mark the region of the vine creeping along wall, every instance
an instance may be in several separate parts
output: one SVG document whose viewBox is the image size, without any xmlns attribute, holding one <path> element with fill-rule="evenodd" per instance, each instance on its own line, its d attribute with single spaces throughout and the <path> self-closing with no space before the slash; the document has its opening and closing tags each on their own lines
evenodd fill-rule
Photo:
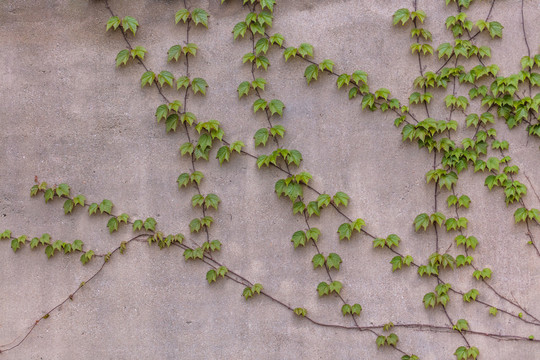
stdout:
<svg viewBox="0 0 540 360">
<path fill-rule="evenodd" d="M 284 4 L 268 1 L 227 1 L 223 4 L 189 1 L 144 7 L 107 1 L 86 4 L 95 16 L 80 26 L 106 52 L 90 56 L 104 78 L 95 80 L 92 68 L 63 81 L 64 57 L 74 69 L 81 68 L 79 57 L 66 53 L 43 65 L 45 77 L 53 69 L 69 95 L 61 109 L 72 121 L 52 121 L 53 110 L 43 109 L 54 126 L 43 133 L 53 141 L 39 156 L 56 166 L 18 171 L 32 172 L 30 195 L 46 199 L 24 199 L 24 221 L 15 218 L 19 204 L 8 195 L 3 241 L 6 269 L 6 325 L 2 327 L 1 356 L 16 358 L 48 342 L 47 333 L 65 334 L 64 327 L 81 329 L 81 335 L 67 337 L 82 346 L 64 351 L 73 355 L 102 342 L 102 356 L 123 357 L 127 350 L 114 350 L 113 341 L 129 341 L 132 327 L 146 334 L 134 356 L 185 356 L 187 344 L 199 344 L 192 358 L 255 357 L 424 358 L 533 358 L 539 346 L 535 336 L 540 322 L 534 300 L 539 253 L 538 141 L 538 96 L 540 55 L 536 56 L 532 3 L 484 1 L 397 2 L 381 5 L 341 3 L 310 7 L 310 3 Z M 102 90 L 90 100 L 82 97 L 88 79 Z M 43 351 L 55 358 L 62 344 Z M 20 294 L 17 283 L 41 300 Z M 204 349 L 203 337 L 215 345 Z M 360 33 L 364 46 L 356 46 Z"/>
</svg>

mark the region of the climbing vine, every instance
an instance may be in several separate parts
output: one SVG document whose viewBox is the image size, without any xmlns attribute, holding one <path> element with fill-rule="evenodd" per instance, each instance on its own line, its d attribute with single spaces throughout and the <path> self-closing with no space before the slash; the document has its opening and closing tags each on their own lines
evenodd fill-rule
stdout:
<svg viewBox="0 0 540 360">
<path fill-rule="evenodd" d="M 501 202 L 530 249 L 528 256 L 535 262 L 540 256 L 536 229 L 540 226 L 540 211 L 533 205 L 540 200 L 534 188 L 534 183 L 508 154 L 514 143 L 499 136 L 496 124 L 503 123 L 512 131 L 525 131 L 530 139 L 526 144 L 533 152 L 540 136 L 540 94 L 533 91 L 540 83 L 540 54 L 533 55 L 527 39 L 523 0 L 520 4 L 523 38 L 529 52 L 521 58 L 519 73 L 507 74 L 491 61 L 492 51 L 489 44 L 503 39 L 504 25 L 491 18 L 496 1 L 441 0 L 441 6 L 453 11 L 443 25 L 454 40 L 434 45 L 437 41 L 428 26 L 429 15 L 416 0 L 408 7 L 396 9 L 388 25 L 410 34 L 411 43 L 403 49 L 403 56 L 413 57 L 419 64 L 407 98 L 398 99 L 389 88 L 375 86 L 361 67 L 342 72 L 339 62 L 319 56 L 314 45 L 307 43 L 289 44 L 285 35 L 273 31 L 278 4 L 275 0 L 244 0 L 229 37 L 246 52 L 238 55 L 237 64 L 249 74 L 235 88 L 239 104 L 248 106 L 257 130 L 244 139 L 230 139 L 224 121 L 201 118 L 192 103 L 212 92 L 212 84 L 203 77 L 207 69 L 198 59 L 200 53 L 209 50 L 198 46 L 198 36 L 207 36 L 199 30 L 212 27 L 212 13 L 185 0 L 169 18 L 183 35 L 171 42 L 165 54 L 152 54 L 136 40 L 140 23 L 134 16 L 116 13 L 113 0 L 103 2 L 110 16 L 103 21 L 105 32 L 116 34 L 114 46 L 120 48 L 115 59 L 116 68 L 137 67 L 142 68 L 139 83 L 142 93 L 155 93 L 161 102 L 150 105 L 155 111 L 156 126 L 164 125 L 165 135 L 181 138 L 178 151 L 183 160 L 176 183 L 170 190 L 179 191 L 198 214 L 185 224 L 186 233 L 164 231 L 154 216 L 136 219 L 128 214 L 116 212 L 112 199 L 87 199 L 85 195 L 72 193 L 77 184 L 37 182 L 30 188 L 30 196 L 43 196 L 46 203 L 62 206 L 66 216 L 79 211 L 103 218 L 110 235 L 127 226 L 134 233 L 104 254 L 88 247 L 82 240 L 62 241 L 47 233 L 31 236 L 2 231 L 0 238 L 9 241 L 15 254 L 24 246 L 43 251 L 47 257 L 77 254 L 82 265 L 100 260 L 101 266 L 61 302 L 34 320 L 26 332 L 14 331 L 12 343 L 0 345 L 0 354 L 17 350 L 37 327 L 94 280 L 118 254 L 123 255 L 131 243 L 142 242 L 164 249 L 180 249 L 186 262 L 202 262 L 207 266 L 206 281 L 210 287 L 226 278 L 240 285 L 238 293 L 249 303 L 253 297 L 263 297 L 285 309 L 299 319 L 321 327 L 370 333 L 375 348 L 389 348 L 388 357 L 397 356 L 404 360 L 430 358 L 422 349 L 410 347 L 410 342 L 400 342 L 400 337 L 423 332 L 457 334 L 461 345 L 437 357 L 461 360 L 481 358 L 483 349 L 474 342 L 480 337 L 487 338 L 497 347 L 504 341 L 517 341 L 537 353 L 540 340 L 534 338 L 540 323 L 534 309 L 529 309 L 489 281 L 499 273 L 486 259 L 475 257 L 476 247 L 489 246 L 490 241 L 470 231 L 468 214 L 474 210 L 475 197 L 482 196 L 469 191 L 466 179 L 482 177 L 486 191 L 501 191 Z M 317 188 L 317 181 L 304 164 L 304 155 L 288 141 L 288 94 L 269 95 L 266 90 L 272 86 L 267 75 L 272 71 L 271 54 L 277 54 L 291 71 L 281 76 L 305 77 L 302 93 L 310 97 L 311 87 L 325 76 L 331 76 L 337 87 L 324 91 L 343 92 L 348 99 L 360 103 L 354 111 L 392 114 L 394 125 L 409 152 L 424 151 L 431 157 L 424 179 L 432 201 L 411 215 L 410 223 L 416 235 L 431 238 L 421 254 L 410 254 L 404 244 L 414 241 L 398 234 L 406 231 L 388 230 L 389 234 L 375 234 L 362 214 L 349 214 L 348 205 L 356 200 L 348 195 L 346 188 L 326 192 Z M 284 205 L 275 211 L 281 216 L 294 218 L 297 227 L 286 240 L 295 253 L 309 248 L 311 263 L 305 264 L 305 271 L 316 271 L 318 282 L 312 286 L 313 294 L 322 301 L 332 297 L 332 305 L 343 318 L 339 323 L 323 321 L 317 312 L 302 303 L 290 305 L 289 300 L 267 289 L 253 277 L 235 270 L 236 265 L 223 262 L 218 253 L 226 251 L 230 239 L 214 239 L 213 230 L 221 213 L 223 188 L 217 179 L 208 177 L 203 169 L 213 166 L 225 172 L 232 161 L 239 161 L 259 169 L 260 176 L 276 179 L 271 189 Z M 428 314 L 441 313 L 447 323 L 405 322 L 388 312 L 388 323 L 368 324 L 363 317 L 363 299 L 353 297 L 347 290 L 358 280 L 342 275 L 346 262 L 343 250 L 353 242 L 368 240 L 375 251 L 383 252 L 387 258 L 380 271 L 395 273 L 396 281 L 402 281 L 401 272 L 414 271 L 432 290 L 420 296 L 418 304 Z M 477 312 L 507 318 L 504 328 L 486 328 L 466 319 L 463 313 L 470 314 L 470 305 Z M 162 56 L 173 69 L 151 69 L 147 55 Z M 486 10 L 484 18 L 470 19 L 467 12 L 473 5 Z M 339 225 L 331 229 L 319 226 L 321 216 L 334 217 Z M 341 244 L 321 246 L 320 241 L 331 243 L 332 236 Z M 530 332 L 515 331 L 515 324 L 523 325 Z M 474 288 L 462 279 L 466 276 L 474 280 Z M 221 0 L 222 6 L 232 6 L 233 0 Z"/>
</svg>

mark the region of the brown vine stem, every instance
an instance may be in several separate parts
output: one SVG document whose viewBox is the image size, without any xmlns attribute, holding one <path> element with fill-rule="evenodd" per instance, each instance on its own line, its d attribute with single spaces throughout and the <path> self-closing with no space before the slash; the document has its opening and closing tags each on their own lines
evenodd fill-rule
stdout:
<svg viewBox="0 0 540 360">
<path fill-rule="evenodd" d="M 487 282 L 487 280 L 481 277 L 481 281 L 492 291 L 498 296 L 502 299 L 521 310 L 522 311 L 533 319 L 540 325 L 540 320 L 530 313 L 523 307 L 516 302 L 511 300 L 507 297 L 501 294 Z M 461 217 L 460 216 L 458 208 L 458 204 L 455 204 L 454 206 L 456 217 L 457 218 Z M 471 262 L 471 267 L 475 270 L 481 270 L 472 263 Z M 465 247 L 465 252 L 467 256 L 469 256 L 469 252 L 467 247 Z M 459 231 L 461 235 L 465 235 L 462 229 L 460 227 Z M 455 188 L 452 188 L 452 192 L 455 197 L 456 195 Z"/>
<path fill-rule="evenodd" d="M 11 343 L 0 346 L 0 354 L 14 349 L 21 345 L 28 337 L 40 322 L 40 321 L 48 318 L 52 312 L 58 309 L 69 300 L 73 300 L 74 296 L 87 284 L 93 280 L 103 269 L 108 262 L 108 259 L 105 259 L 97 271 L 85 281 L 80 284 L 78 288 L 69 295 L 62 301 L 49 310 L 34 322 L 31 326 L 18 342 L 15 338 Z M 140 241 L 140 237 L 149 236 L 149 234 L 140 234 L 125 242 L 126 244 L 134 241 Z M 121 247 L 119 246 L 110 252 L 110 256 L 116 253 Z M 7 346 L 9 347 L 2 349 L 1 348 Z"/>
<path fill-rule="evenodd" d="M 284 169 L 276 165 L 271 164 L 279 170 L 289 175 L 291 175 L 290 171 Z M 339 209 L 333 204 L 331 205 L 343 216 L 351 221 L 349 217 L 347 216 Z M 162 92 L 160 88 L 156 82 L 156 87 L 161 95 L 165 101 L 169 102 Z M 246 155 L 255 159 L 258 157 L 245 151 L 242 151 L 242 154 Z M 309 188 L 319 194 L 321 193 L 310 186 L 306 186 Z M 361 231 L 373 238 L 376 238 L 364 230 Z M 413 115 L 409 113 L 404 115 L 412 116 L 410 117 L 417 122 Z M 124 36 L 125 41 L 130 47 L 128 39 Z M 144 68 L 147 69 L 143 62 L 139 60 L 139 61 Z M 334 76 L 340 76 L 334 72 L 331 72 Z M 518 317 L 507 312 L 506 313 L 517 318 Z M 303 59 L 303 60 L 314 63 L 307 59 Z M 226 144 L 228 144 L 227 140 L 222 141 Z M 403 115 L 396 111 L 394 110 L 398 115 Z M 490 305 L 483 303 L 487 306 L 491 306 Z M 506 312 L 503 309 L 502 312 Z M 460 293 L 461 295 L 464 293 Z M 107 6 L 108 8 L 108 3 Z"/>
</svg>

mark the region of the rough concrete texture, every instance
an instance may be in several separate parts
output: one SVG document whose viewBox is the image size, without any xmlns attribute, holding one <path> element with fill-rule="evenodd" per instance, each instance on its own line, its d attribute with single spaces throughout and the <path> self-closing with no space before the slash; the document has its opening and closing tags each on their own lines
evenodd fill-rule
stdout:
<svg viewBox="0 0 540 360">
<path fill-rule="evenodd" d="M 50 234 L 55 239 L 85 241 L 85 248 L 104 255 L 132 236 L 128 227 L 109 235 L 106 215 L 89 217 L 81 207 L 65 217 L 60 199 L 45 204 L 42 197 L 28 197 L 35 177 L 50 184 L 69 183 L 73 194 L 84 194 L 90 202 L 112 199 L 116 215 L 125 212 L 135 219 L 153 216 L 164 233 L 184 232 L 188 246 L 205 241 L 205 234 L 189 235 L 188 222 L 202 213 L 189 204 L 195 188 L 177 190 L 177 175 L 190 170 L 191 162 L 177 151 L 186 138 L 184 129 L 166 135 L 164 125 L 155 123 L 154 111 L 163 101 L 155 87 L 141 89 L 139 79 L 144 70 L 136 61 L 116 69 L 115 56 L 126 45 L 120 32 L 104 32 L 109 13 L 103 1 L 5 1 L 0 2 L 0 97 L 2 101 L 0 147 L 0 229 L 9 228 L 15 236 Z M 261 295 L 244 301 L 241 285 L 225 279 L 209 286 L 204 277 L 210 267 L 200 262 L 185 262 L 180 248 L 162 249 L 133 241 L 123 255 L 115 254 L 102 272 L 48 318 L 40 322 L 20 346 L 0 355 L 0 359 L 394 359 L 403 355 L 388 347 L 377 349 L 374 333 L 317 326 Z M 393 126 L 394 113 L 362 112 L 359 98 L 349 102 L 345 90 L 337 90 L 334 76 L 323 74 L 308 87 L 303 75 L 307 63 L 298 58 L 285 62 L 281 51 L 270 49 L 270 70 L 255 72 L 269 81 L 262 97 L 282 99 L 286 106 L 283 118 L 271 118 L 288 130 L 280 145 L 303 153 L 302 169 L 313 174 L 312 186 L 324 193 L 346 192 L 352 199 L 344 212 L 352 218 L 364 218 L 369 232 L 383 237 L 394 232 L 402 238 L 399 250 L 423 264 L 435 249 L 435 231 L 416 233 L 412 224 L 416 214 L 434 211 L 433 184 L 425 183 L 425 173 L 432 168 L 433 154 L 401 140 L 400 131 Z M 353 326 L 351 318 L 341 316 L 341 300 L 335 296 L 317 297 L 316 286 L 329 278 L 323 269 L 312 270 L 313 245 L 294 250 L 290 240 L 295 231 L 307 228 L 303 218 L 292 214 L 289 200 L 275 197 L 274 183 L 285 175 L 274 168 L 257 169 L 254 158 L 235 155 L 222 167 L 216 162 L 214 146 L 210 162 L 200 161 L 195 164 L 205 175 L 200 191 L 221 196 L 220 211 L 208 211 L 215 220 L 209 235 L 224 244 L 216 258 L 287 305 L 307 308 L 310 316 L 320 322 Z M 366 70 L 372 90 L 385 86 L 405 104 L 419 70 L 417 57 L 411 54 L 409 30 L 391 26 L 391 15 L 401 7 L 413 8 L 412 1 L 339 0 L 327 1 L 279 1 L 272 30 L 283 34 L 288 47 L 307 42 L 315 46 L 315 61 L 334 59 L 336 73 Z M 417 276 L 415 267 L 392 273 L 390 250 L 373 249 L 371 238 L 356 234 L 351 241 L 339 241 L 336 230 L 345 219 L 330 207 L 308 222 L 322 230 L 319 247 L 323 254 L 340 253 L 344 264 L 331 276 L 343 282 L 342 298 L 363 305 L 359 325 L 418 323 L 448 326 L 448 320 L 441 308 L 425 310 L 421 299 L 436 286 L 436 279 Z M 233 41 L 231 30 L 248 12 L 238 0 L 191 1 L 187 4 L 210 12 L 209 29 L 193 27 L 189 39 L 200 47 L 196 57 L 190 60 L 190 75 L 204 77 L 209 85 L 207 96 L 189 96 L 187 106 L 200 120 L 219 119 L 229 141 L 242 140 L 251 154 L 264 154 L 276 149 L 271 140 L 265 148 L 254 148 L 253 133 L 267 124 L 263 114 L 252 115 L 253 95 L 237 100 L 237 84 L 251 78 L 250 66 L 241 62 L 242 54 L 251 51 L 251 40 Z M 491 267 L 493 288 L 539 317 L 539 258 L 527 241 L 525 225 L 514 225 L 513 214 L 518 205 L 505 206 L 502 190 L 487 191 L 482 174 L 462 173 L 455 192 L 471 196 L 471 208 L 461 213 L 469 219 L 467 234 L 476 236 L 481 244 L 471 253 L 478 268 Z M 21 340 L 33 323 L 72 293 L 101 267 L 103 257 L 82 266 L 77 255 L 56 255 L 50 259 L 27 245 L 15 254 L 6 240 L 0 242 L 0 351 Z M 157 72 L 167 69 L 177 77 L 185 73 L 185 62 L 167 63 L 167 49 L 185 41 L 186 25 L 174 25 L 174 13 L 184 5 L 181 1 L 135 0 L 109 0 L 115 14 L 134 16 L 141 25 L 131 43 L 147 47 L 146 65 Z M 522 31 L 520 0 L 497 1 L 489 18 L 504 24 L 504 38 L 493 40 L 483 32 L 475 42 L 492 46 L 492 62 L 500 64 L 502 76 L 520 71 L 519 59 L 527 53 Z M 473 331 L 540 337 L 539 327 L 501 313 L 493 318 L 483 304 L 465 302 L 453 293 L 447 311 L 452 320 L 467 319 Z M 494 127 L 511 145 L 508 153 L 521 170 L 516 179 L 528 185 L 527 207 L 540 207 L 532 188 L 540 192 L 539 140 L 527 136 L 523 126 L 510 132 L 501 120 Z M 465 344 L 460 334 L 395 328 L 400 348 L 423 359 L 453 359 L 455 349 Z M 482 359 L 539 359 L 539 343 L 497 340 L 469 334 L 466 339 L 480 350 Z M 486 285 L 473 279 L 471 267 L 442 271 L 443 278 L 461 292 L 476 287 L 482 300 L 517 315 L 520 310 L 497 297 Z M 441 1 L 419 1 L 418 7 L 429 15 L 424 26 L 432 32 L 434 46 L 452 39 L 443 22 L 457 10 Z M 525 0 L 526 32 L 534 55 L 540 42 L 540 5 L 534 0 Z M 430 116 L 446 120 L 449 114 L 442 102 L 445 92 L 437 89 Z M 468 12 L 471 20 L 485 18 L 492 1 L 475 1 Z M 439 230 L 441 252 L 459 255 L 452 235 Z M 459 123 L 458 140 L 475 134 L 465 127 L 463 112 L 452 114 Z M 445 204 L 448 191 L 440 191 L 437 208 L 449 216 L 455 215 Z M 423 59 L 426 69 L 435 70 L 442 64 L 433 57 Z M 168 99 L 183 99 L 183 93 L 166 89 Z M 532 223 L 531 232 L 540 244 L 540 226 Z M 424 119 L 424 108 L 413 105 L 413 112 Z M 469 87 L 457 85 L 457 94 L 466 95 Z M 306 188 L 306 199 L 315 200 L 316 194 Z M 467 69 L 474 62 L 462 62 Z"/>
</svg>

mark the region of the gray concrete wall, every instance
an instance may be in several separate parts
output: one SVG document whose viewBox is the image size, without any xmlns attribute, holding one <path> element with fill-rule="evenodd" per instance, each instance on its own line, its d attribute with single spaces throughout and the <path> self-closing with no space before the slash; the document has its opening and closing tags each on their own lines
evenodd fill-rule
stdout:
<svg viewBox="0 0 540 360">
<path fill-rule="evenodd" d="M 104 255 L 132 236 L 127 226 L 110 236 L 105 215 L 89 217 L 81 207 L 65 217 L 60 199 L 48 203 L 28 196 L 35 177 L 50 184 L 69 183 L 73 194 L 84 194 L 90 202 L 112 199 L 116 215 L 125 212 L 134 219 L 154 216 L 162 232 L 188 234 L 187 245 L 204 242 L 204 234 L 189 235 L 188 222 L 201 214 L 189 204 L 195 189 L 178 191 L 175 179 L 192 165 L 177 149 L 187 139 L 183 129 L 169 135 L 154 119 L 155 108 L 163 102 L 155 87 L 141 89 L 139 80 L 144 68 L 135 62 L 116 69 L 114 56 L 126 46 L 120 32 L 104 32 L 109 15 L 103 1 L 2 1 L 0 5 L 0 98 L 2 103 L 0 145 L 0 231 L 8 227 L 16 236 L 49 233 L 55 239 L 84 241 L 87 248 Z M 390 348 L 377 350 L 373 333 L 316 326 L 262 295 L 245 302 L 240 285 L 225 279 L 209 286 L 205 279 L 207 264 L 184 261 L 181 248 L 162 249 L 133 241 L 124 255 L 116 254 L 99 275 L 47 319 L 40 322 L 20 346 L 0 355 L 0 359 L 397 359 L 402 355 Z M 286 105 L 284 116 L 273 120 L 288 129 L 281 146 L 300 150 L 305 158 L 300 168 L 313 174 L 313 188 L 331 194 L 342 190 L 352 197 L 346 215 L 366 219 L 368 232 L 382 237 L 395 232 L 403 239 L 400 250 L 423 264 L 435 249 L 435 232 L 415 233 L 412 223 L 416 214 L 434 212 L 433 184 L 425 184 L 425 173 L 432 168 L 433 155 L 411 143 L 402 143 L 400 132 L 393 126 L 394 114 L 361 112 L 360 100 L 349 101 L 345 91 L 335 89 L 335 77 L 325 74 L 308 87 L 302 75 L 307 63 L 298 58 L 286 62 L 275 47 L 269 51 L 270 71 L 256 74 L 267 79 L 266 99 L 280 98 Z M 301 216 L 292 216 L 289 200 L 275 197 L 274 183 L 284 175 L 274 168 L 258 170 L 252 157 L 232 155 L 231 162 L 220 167 L 215 158 L 195 164 L 205 175 L 200 191 L 217 193 L 222 200 L 209 234 L 224 244 L 216 258 L 291 307 L 305 307 L 316 321 L 353 326 L 351 319 L 340 314 L 341 302 L 337 296 L 318 297 L 315 288 L 328 277 L 324 270 L 312 268 L 311 260 L 316 251 L 312 246 L 294 250 L 289 238 L 295 231 L 307 228 Z M 398 7 L 412 8 L 411 1 L 301 1 L 279 1 L 272 30 L 283 34 L 289 47 L 305 42 L 315 45 L 315 61 L 333 59 L 336 73 L 366 70 L 373 90 L 384 86 L 405 103 L 418 73 L 418 60 L 410 51 L 410 31 L 392 27 L 391 16 Z M 424 310 L 421 297 L 434 289 L 437 280 L 420 278 L 413 267 L 392 274 L 390 250 L 373 249 L 370 237 L 356 234 L 351 241 L 340 242 L 335 230 L 345 220 L 331 207 L 309 222 L 323 231 L 318 245 L 323 253 L 337 252 L 344 259 L 340 271 L 331 270 L 334 278 L 343 282 L 342 296 L 350 303 L 361 303 L 360 326 L 379 325 L 389 322 L 449 325 L 442 309 Z M 241 63 L 241 55 L 252 50 L 250 40 L 233 41 L 231 30 L 248 12 L 238 1 L 193 1 L 188 5 L 208 9 L 210 28 L 193 27 L 189 39 L 200 47 L 196 57 L 189 62 L 191 75 L 204 77 L 210 86 L 206 97 L 189 96 L 188 107 L 200 120 L 217 119 L 222 123 L 228 140 L 243 140 L 251 154 L 269 153 L 276 145 L 255 149 L 251 136 L 267 123 L 264 116 L 252 112 L 253 95 L 238 100 L 236 89 L 240 82 L 251 79 L 250 66 Z M 512 222 L 516 205 L 505 206 L 501 189 L 490 192 L 483 185 L 484 176 L 464 172 L 456 191 L 471 196 L 471 208 L 462 212 L 469 220 L 468 233 L 481 241 L 473 254 L 476 266 L 493 269 L 492 286 L 538 316 L 539 261 L 525 234 L 525 227 Z M 19 341 L 34 322 L 63 300 L 102 266 L 102 257 L 82 266 L 77 255 L 46 257 L 43 252 L 26 247 L 14 254 L 8 241 L 0 241 L 0 351 Z M 167 48 L 185 40 L 185 25 L 174 25 L 174 13 L 184 5 L 178 1 L 109 1 L 115 14 L 135 16 L 141 25 L 132 44 L 147 47 L 145 62 L 153 71 L 169 70 L 179 77 L 186 71 L 183 62 L 167 64 Z M 500 65 L 503 76 L 520 70 L 519 60 L 527 52 L 521 28 L 521 0 L 496 1 L 491 17 L 505 25 L 503 38 L 491 41 L 487 34 L 478 35 L 478 43 L 492 45 L 493 61 Z M 474 331 L 540 337 L 539 328 L 503 314 L 492 317 L 482 304 L 466 304 L 454 293 L 447 308 L 452 320 L 466 318 Z M 527 137 L 523 127 L 510 132 L 501 120 L 496 125 L 500 138 L 509 140 L 511 161 L 522 169 L 517 179 L 528 186 L 527 207 L 540 207 L 530 185 L 540 191 L 539 140 Z M 456 348 L 465 344 L 459 334 L 395 328 L 401 349 L 425 359 L 452 359 Z M 481 350 L 481 359 L 538 359 L 539 343 L 503 341 L 467 334 L 468 341 Z M 517 314 L 519 310 L 500 299 L 483 284 L 473 279 L 469 268 L 442 272 L 444 279 L 463 292 L 476 286 L 483 301 Z M 418 6 L 429 14 L 425 26 L 433 32 L 434 46 L 451 39 L 443 21 L 457 10 L 441 1 L 420 0 Z M 539 6 L 537 1 L 525 0 L 526 30 L 534 55 L 540 42 Z M 475 2 L 468 12 L 470 20 L 485 18 L 491 2 Z M 445 120 L 449 114 L 442 104 L 443 91 L 437 91 L 431 116 Z M 454 255 L 463 252 L 445 232 L 440 247 Z M 474 134 L 464 126 L 464 115 L 453 113 L 460 126 L 459 139 Z M 444 190 L 437 206 L 450 217 Z M 166 97 L 179 100 L 183 94 L 167 88 Z M 441 64 L 433 58 L 423 63 L 431 71 Z M 530 228 L 540 242 L 540 226 Z M 315 199 L 316 194 L 306 189 L 306 198 Z M 458 94 L 466 94 L 467 87 L 458 87 Z M 424 118 L 422 107 L 413 110 Z"/>
</svg>

